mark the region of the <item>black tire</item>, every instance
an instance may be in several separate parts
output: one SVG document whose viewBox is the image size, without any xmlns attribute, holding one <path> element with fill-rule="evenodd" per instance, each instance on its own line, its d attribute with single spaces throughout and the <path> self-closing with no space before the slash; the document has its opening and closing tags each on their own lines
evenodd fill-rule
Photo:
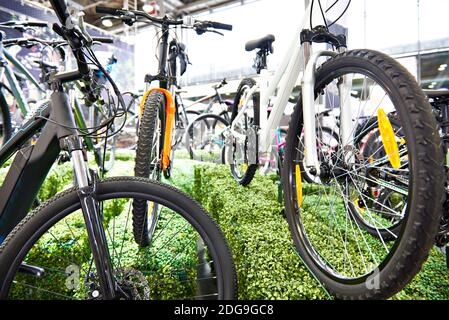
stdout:
<svg viewBox="0 0 449 320">
<path fill-rule="evenodd" d="M 230 164 L 231 173 L 234 178 L 240 185 L 245 186 L 249 185 L 254 177 L 256 172 L 258 168 L 258 164 L 248 164 L 247 153 L 246 155 L 248 141 L 246 141 L 244 146 L 245 158 L 245 162 L 246 168 L 244 168 L 244 172 L 240 172 L 236 165 L 233 163 Z M 250 88 L 252 88 L 256 83 L 253 79 L 249 78 L 245 78 L 240 83 L 235 97 L 232 109 L 231 123 L 234 121 L 239 111 L 239 104 L 243 93 Z M 245 130 L 251 126 L 258 126 L 260 123 L 260 119 L 258 102 L 255 95 L 253 96 L 254 110 L 254 119 L 248 123 L 248 118 L 245 118 Z M 234 145 L 232 152 L 233 156 L 235 153 L 235 147 Z"/>
<path fill-rule="evenodd" d="M 192 160 L 203 161 L 208 161 L 207 159 L 203 159 L 203 155 L 199 154 L 192 147 L 194 143 L 195 134 L 194 127 L 202 124 L 203 122 L 207 130 L 214 129 L 216 128 L 217 124 L 219 124 L 225 127 L 229 127 L 229 122 L 223 118 L 215 114 L 210 113 L 208 114 L 203 114 L 199 116 L 193 121 L 189 125 L 186 130 L 185 143 L 187 149 Z M 219 136 L 221 137 L 216 137 L 221 139 L 221 145 L 218 147 L 221 147 L 221 152 L 219 153 L 220 161 L 221 163 L 222 151 L 224 148 L 224 139 L 225 139 L 223 135 Z M 207 146 L 203 144 L 202 149 L 203 149 Z"/>
<path fill-rule="evenodd" d="M 185 114 L 190 114 L 197 115 L 197 116 L 201 114 L 201 112 L 193 110 L 189 110 L 185 112 L 187 113 Z"/>
<path fill-rule="evenodd" d="M 97 195 L 99 201 L 103 201 L 117 198 L 136 197 L 157 202 L 173 211 L 187 221 L 201 237 L 208 249 L 209 254 L 214 263 L 214 270 L 217 277 L 218 299 L 235 299 L 237 295 L 237 279 L 231 252 L 226 240 L 215 221 L 204 210 L 197 202 L 178 190 L 162 183 L 134 177 L 115 177 L 98 182 Z M 35 210 L 29 215 L 13 230 L 0 247 L 0 300 L 8 297 L 9 288 L 18 268 L 30 249 L 48 230 L 62 219 L 81 207 L 76 188 L 72 188 L 59 194 Z"/>
<path fill-rule="evenodd" d="M 2 94 L 0 94 L 0 146 L 2 146 L 11 138 L 13 130 L 12 127 L 11 113 L 10 112 L 9 107 L 6 100 Z"/>
<path fill-rule="evenodd" d="M 164 94 L 159 91 L 152 91 L 146 98 L 140 123 L 135 162 L 134 176 L 144 178 L 151 178 L 155 180 L 160 180 L 162 170 L 160 163 L 162 152 L 164 146 L 165 116 L 166 99 Z M 135 240 L 139 245 L 144 247 L 149 245 L 157 223 L 158 217 L 158 210 L 157 206 L 152 207 L 150 212 L 146 201 L 135 200 L 133 203 L 133 228 Z M 160 130 L 160 140 L 156 141 L 155 133 Z M 151 162 L 157 158 L 156 164 Z M 154 145 L 158 143 L 158 148 Z"/>
<path fill-rule="evenodd" d="M 219 115 L 223 118 L 228 122 L 230 122 L 231 118 L 230 116 L 230 112 L 228 111 L 222 111 Z"/>
<path fill-rule="evenodd" d="M 307 267 L 332 295 L 340 299 L 382 299 L 390 297 L 405 287 L 417 273 L 426 259 L 433 244 L 440 217 L 444 186 L 443 158 L 436 122 L 428 102 L 421 89 L 408 71 L 393 59 L 381 53 L 368 50 L 354 50 L 339 55 L 323 64 L 316 72 L 316 94 L 322 92 L 327 84 L 345 73 L 359 73 L 370 77 L 380 83 L 389 94 L 402 121 L 408 149 L 410 176 L 409 185 L 408 212 L 403 220 L 400 235 L 392 245 L 391 250 L 384 260 L 374 269 L 369 268 L 370 272 L 356 277 L 342 277 L 317 252 L 318 247 L 313 247 L 303 222 L 307 217 L 307 213 L 301 214 L 300 206 L 305 204 L 298 204 L 296 185 L 295 165 L 296 155 L 295 148 L 298 144 L 303 125 L 301 101 L 295 110 L 290 123 L 282 178 L 284 187 L 286 212 L 289 225 L 297 250 Z M 376 286 L 367 286 L 369 282 L 375 280 Z M 320 232 L 315 236 L 320 237 Z"/>
</svg>

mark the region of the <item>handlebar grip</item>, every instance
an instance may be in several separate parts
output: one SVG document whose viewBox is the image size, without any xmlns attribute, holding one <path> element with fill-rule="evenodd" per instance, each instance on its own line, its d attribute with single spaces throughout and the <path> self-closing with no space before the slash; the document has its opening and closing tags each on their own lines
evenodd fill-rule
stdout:
<svg viewBox="0 0 449 320">
<path fill-rule="evenodd" d="M 211 27 L 215 29 L 218 29 L 232 31 L 233 27 L 232 25 L 220 23 L 218 22 L 212 22 L 211 20 L 210 25 Z"/>
<path fill-rule="evenodd" d="M 31 21 L 27 21 L 27 22 L 22 23 L 27 26 L 34 27 L 48 27 L 48 23 L 44 22 Z"/>
<path fill-rule="evenodd" d="M 15 44 L 19 43 L 20 40 L 23 40 L 23 38 L 17 38 L 15 39 L 11 39 L 3 40 L 2 42 L 4 46 L 14 45 Z"/>
<path fill-rule="evenodd" d="M 92 37 L 92 40 L 95 42 L 105 43 L 112 44 L 114 41 L 114 39 L 110 37 Z"/>
<path fill-rule="evenodd" d="M 121 10 L 116 8 L 109 7 L 97 6 L 96 9 L 96 13 L 102 14 L 115 15 L 121 15 Z"/>
</svg>

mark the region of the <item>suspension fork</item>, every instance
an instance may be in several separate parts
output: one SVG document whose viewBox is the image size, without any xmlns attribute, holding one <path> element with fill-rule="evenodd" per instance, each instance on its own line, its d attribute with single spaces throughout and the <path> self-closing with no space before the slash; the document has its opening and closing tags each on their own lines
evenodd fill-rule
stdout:
<svg viewBox="0 0 449 320">
<path fill-rule="evenodd" d="M 78 196 L 81 203 L 81 207 L 87 231 L 89 242 L 98 276 L 103 298 L 108 300 L 116 297 L 117 288 L 114 276 L 112 262 L 109 251 L 105 232 L 103 224 L 103 217 L 100 211 L 100 207 L 96 196 L 97 188 L 97 176 L 95 172 L 89 171 L 86 163 L 85 154 L 82 144 L 82 140 L 77 136 L 70 136 L 60 140 L 63 146 L 70 153 L 76 179 L 78 190 Z"/>
<path fill-rule="evenodd" d="M 52 94 L 51 98 L 53 114 L 57 123 L 62 125 L 57 127 L 57 134 L 60 143 L 61 149 L 69 152 L 73 166 L 82 211 L 87 231 L 89 241 L 98 277 L 103 299 L 112 299 L 116 297 L 117 287 L 113 272 L 113 268 L 103 224 L 103 218 L 100 212 L 100 207 L 96 196 L 97 188 L 97 176 L 89 171 L 82 139 L 78 135 L 77 131 L 75 130 L 76 124 L 73 113 L 69 104 L 67 94 L 63 92 L 57 91 Z"/>
<path fill-rule="evenodd" d="M 351 100 L 352 76 L 345 75 L 340 78 L 338 85 L 338 89 L 340 100 L 340 142 L 342 147 L 344 151 L 344 164 L 354 163 L 354 152 L 352 151 L 354 146 L 354 132 L 353 125 L 356 126 L 359 124 L 353 124 L 353 117 L 351 105 Z M 347 49 L 344 47 L 339 47 L 339 53 L 343 53 Z"/>
<path fill-rule="evenodd" d="M 316 68 L 318 59 L 322 57 L 333 57 L 337 55 L 337 53 L 332 51 L 319 51 L 303 58 L 305 59 L 306 65 L 302 82 L 303 119 L 304 129 L 304 142 L 305 146 L 304 150 L 305 156 L 304 156 L 306 168 L 311 169 L 312 173 L 318 176 L 320 175 L 320 164 L 318 159 L 317 144 L 316 119 L 315 118 L 316 113 L 315 106 L 315 82 Z M 306 42 L 303 44 L 304 52 L 308 55 L 310 54 L 310 44 Z"/>
</svg>

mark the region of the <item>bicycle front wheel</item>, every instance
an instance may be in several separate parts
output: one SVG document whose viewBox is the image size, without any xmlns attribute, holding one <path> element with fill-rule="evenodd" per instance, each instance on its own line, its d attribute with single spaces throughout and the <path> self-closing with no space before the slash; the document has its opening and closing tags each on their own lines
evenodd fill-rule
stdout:
<svg viewBox="0 0 449 320">
<path fill-rule="evenodd" d="M 162 169 L 161 162 L 162 152 L 164 145 L 166 99 L 164 94 L 159 91 L 152 91 L 143 102 L 143 112 L 141 116 L 138 138 L 134 172 L 136 177 L 149 178 L 160 182 Z M 159 217 L 159 208 L 154 204 L 143 201 L 135 200 L 133 203 L 133 227 L 134 237 L 137 243 L 142 246 L 148 246 L 154 233 Z"/>
<path fill-rule="evenodd" d="M 292 117 L 288 134 L 282 178 L 284 187 L 286 213 L 294 241 L 302 260 L 331 294 L 341 299 L 371 299 L 388 298 L 403 288 L 420 269 L 432 246 L 439 222 L 444 189 L 443 162 L 436 122 L 425 96 L 411 75 L 396 61 L 381 53 L 367 50 L 356 50 L 341 54 L 325 62 L 316 72 L 315 109 L 324 105 L 330 109 L 350 105 L 352 121 L 352 141 L 344 141 L 339 137 L 338 148 L 321 148 L 318 152 L 320 175 L 310 183 L 304 183 L 301 168 L 302 155 L 303 107 L 300 99 Z M 357 135 L 364 134 L 367 138 L 366 130 L 357 130 L 362 123 L 371 123 L 373 117 L 382 127 L 381 144 L 360 150 L 363 143 Z M 389 207 L 389 202 L 382 198 L 392 192 L 402 195 L 401 201 L 405 205 Z M 317 115 L 317 145 L 327 145 L 327 141 L 321 141 L 322 123 Z M 350 89 L 339 91 L 339 85 L 349 78 Z M 399 220 L 400 230 L 391 232 Z M 340 122 L 335 117 L 333 132 Z M 378 153 L 379 149 L 386 149 L 385 153 Z M 350 93 L 341 96 L 339 92 Z M 393 215 L 399 219 L 389 219 Z M 395 119 L 395 126 L 390 122 Z"/>
<path fill-rule="evenodd" d="M 234 299 L 237 295 L 235 270 L 230 250 L 224 237 L 214 220 L 191 198 L 170 186 L 140 178 L 124 177 L 107 179 L 98 183 L 97 194 L 114 271 L 118 294 L 121 298 L 138 300 L 157 299 Z M 76 189 L 72 188 L 54 197 L 27 216 L 10 234 L 0 248 L 0 299 L 101 299 L 101 290 L 92 256 Z M 131 202 L 136 199 L 156 203 L 161 210 L 160 222 L 150 246 L 142 249 L 134 242 L 131 221 Z M 22 272 L 24 266 L 32 266 L 41 270 L 40 274 Z"/>
</svg>

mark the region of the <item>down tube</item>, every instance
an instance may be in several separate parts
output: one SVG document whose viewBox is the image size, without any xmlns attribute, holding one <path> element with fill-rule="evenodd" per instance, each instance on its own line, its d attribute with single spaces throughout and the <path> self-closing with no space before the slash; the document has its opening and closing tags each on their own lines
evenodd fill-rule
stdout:
<svg viewBox="0 0 449 320">
<path fill-rule="evenodd" d="M 32 150 L 25 165 L 21 168 L 14 171 L 10 169 L 2 185 L 2 199 L 4 203 L 0 218 L 0 244 L 9 233 L 28 213 L 33 204 L 44 181 L 50 169 L 57 159 L 60 152 L 59 140 L 56 135 L 57 127 L 51 123 L 47 123 L 40 137 L 34 146 L 29 146 Z M 3 192 L 8 190 L 10 192 Z"/>
</svg>

